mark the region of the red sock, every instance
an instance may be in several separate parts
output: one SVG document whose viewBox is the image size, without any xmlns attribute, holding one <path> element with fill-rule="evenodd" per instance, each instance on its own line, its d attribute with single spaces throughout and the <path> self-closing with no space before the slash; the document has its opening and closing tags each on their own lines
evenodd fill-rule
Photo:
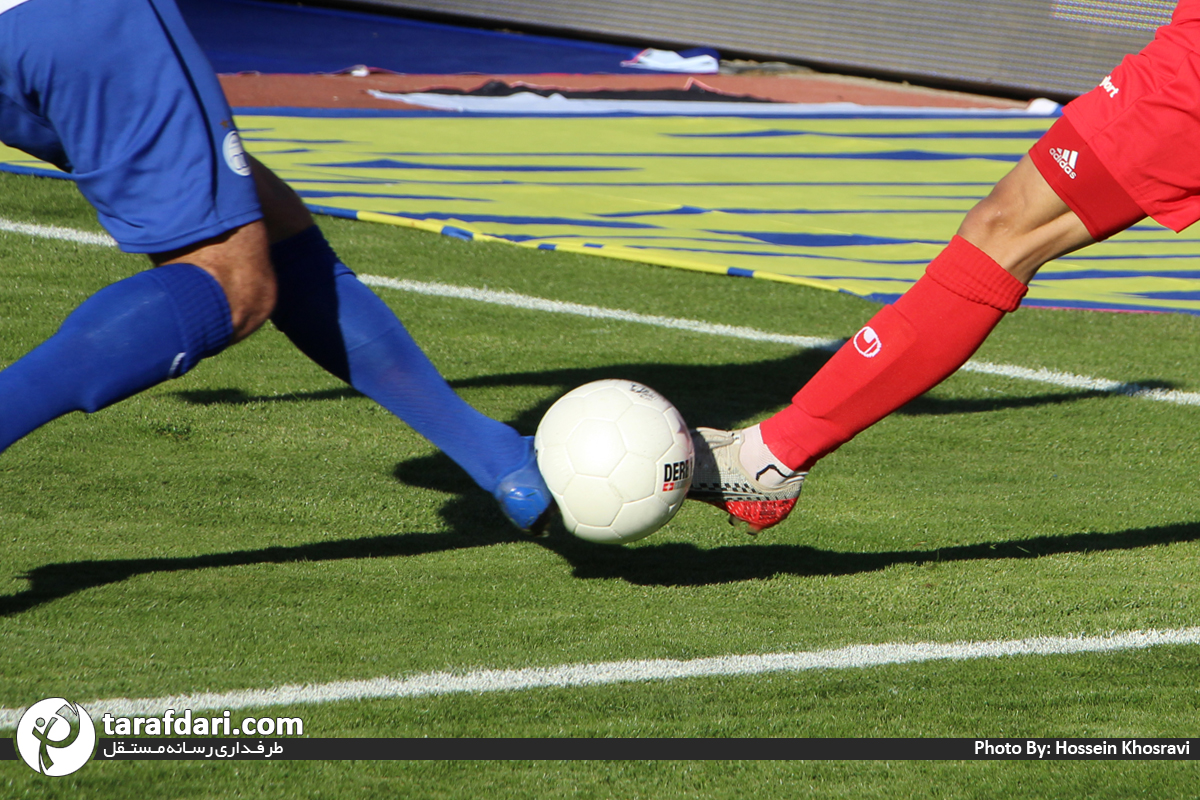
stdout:
<svg viewBox="0 0 1200 800">
<path fill-rule="evenodd" d="M 794 396 L 792 405 L 760 424 L 763 440 L 770 450 L 790 468 L 804 470 L 858 433 L 951 375 L 970 357 L 1005 314 L 1016 309 L 1028 288 L 975 246 L 956 235 L 923 275 L 894 305 L 884 307 Z"/>
</svg>

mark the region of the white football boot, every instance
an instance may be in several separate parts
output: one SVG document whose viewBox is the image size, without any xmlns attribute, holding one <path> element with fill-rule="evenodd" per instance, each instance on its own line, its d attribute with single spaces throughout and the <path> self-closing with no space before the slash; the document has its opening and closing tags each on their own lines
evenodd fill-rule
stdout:
<svg viewBox="0 0 1200 800">
<path fill-rule="evenodd" d="M 687 497 L 716 506 L 730 514 L 730 524 L 745 527 L 751 535 L 777 524 L 787 517 L 796 503 L 807 473 L 790 471 L 767 458 L 754 475 L 743 464 L 740 456 L 750 430 L 753 436 L 759 434 L 755 428 L 731 431 L 699 427 L 691 431 L 695 450 L 695 466 L 692 482 Z"/>
</svg>

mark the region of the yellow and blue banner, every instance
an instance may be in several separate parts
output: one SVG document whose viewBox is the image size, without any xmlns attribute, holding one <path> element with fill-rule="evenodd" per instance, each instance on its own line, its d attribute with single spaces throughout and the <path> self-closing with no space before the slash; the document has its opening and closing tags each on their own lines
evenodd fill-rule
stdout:
<svg viewBox="0 0 1200 800">
<path fill-rule="evenodd" d="M 842 114 L 791 116 L 489 115 L 419 112 L 241 109 L 237 120 L 249 151 L 286 179 L 317 212 L 423 228 L 469 239 L 494 239 L 525 247 L 568 250 L 668 266 L 819 287 L 886 302 L 902 294 L 953 234 L 966 211 L 989 191 L 1054 120 L 1050 116 L 905 112 L 854 116 Z M 1117 237 L 1046 265 L 1034 281 L 1025 305 L 1119 310 L 1200 312 L 1200 232 L 1177 235 L 1147 219 Z M 4 169 L 40 168 L 37 162 L 15 151 L 0 152 Z"/>
</svg>

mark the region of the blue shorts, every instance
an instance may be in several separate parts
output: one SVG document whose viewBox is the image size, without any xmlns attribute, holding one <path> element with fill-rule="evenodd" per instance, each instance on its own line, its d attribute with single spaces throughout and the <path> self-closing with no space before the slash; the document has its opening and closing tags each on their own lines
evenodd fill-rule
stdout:
<svg viewBox="0 0 1200 800">
<path fill-rule="evenodd" d="M 184 248 L 262 217 L 249 166 L 220 84 L 171 0 L 29 0 L 0 15 L 0 140 L 72 173 L 84 197 L 96 208 L 100 221 L 126 252 L 159 253 Z"/>
</svg>

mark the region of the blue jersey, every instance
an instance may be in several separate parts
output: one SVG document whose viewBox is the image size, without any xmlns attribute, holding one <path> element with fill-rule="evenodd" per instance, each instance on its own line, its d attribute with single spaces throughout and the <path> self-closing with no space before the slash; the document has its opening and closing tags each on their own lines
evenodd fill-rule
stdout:
<svg viewBox="0 0 1200 800">
<path fill-rule="evenodd" d="M 0 140 L 72 173 L 82 193 L 96 209 L 101 223 L 128 252 L 163 253 L 192 245 L 262 217 L 246 156 L 220 84 L 171 0 L 0 0 Z"/>
</svg>

